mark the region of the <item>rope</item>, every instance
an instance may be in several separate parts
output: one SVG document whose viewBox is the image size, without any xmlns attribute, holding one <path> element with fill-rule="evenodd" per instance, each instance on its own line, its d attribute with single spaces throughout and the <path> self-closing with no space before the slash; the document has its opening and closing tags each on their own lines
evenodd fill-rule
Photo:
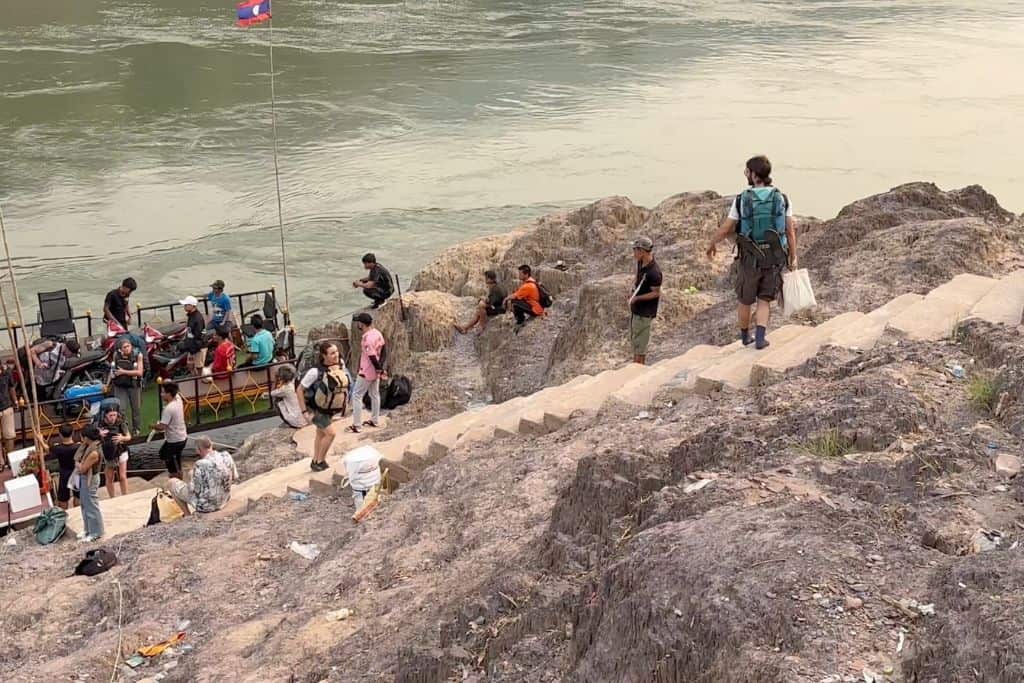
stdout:
<svg viewBox="0 0 1024 683">
<path fill-rule="evenodd" d="M 276 106 L 273 53 L 273 18 L 268 20 L 269 30 L 269 58 L 273 148 L 273 156 L 277 206 L 278 210 L 282 265 L 284 284 L 285 307 L 290 317 L 291 311 L 289 300 L 289 295 L 283 214 L 278 156 L 278 145 L 276 115 Z"/>
</svg>

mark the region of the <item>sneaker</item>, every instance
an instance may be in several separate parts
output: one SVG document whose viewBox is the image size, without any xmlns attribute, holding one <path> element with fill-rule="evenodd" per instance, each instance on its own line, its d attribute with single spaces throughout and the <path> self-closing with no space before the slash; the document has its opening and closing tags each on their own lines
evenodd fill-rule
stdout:
<svg viewBox="0 0 1024 683">
<path fill-rule="evenodd" d="M 80 532 L 77 532 L 76 537 L 77 539 L 81 541 L 85 539 L 87 534 L 83 531 Z"/>
<path fill-rule="evenodd" d="M 98 540 L 99 536 L 86 535 L 79 539 L 78 543 L 90 543 Z"/>
</svg>

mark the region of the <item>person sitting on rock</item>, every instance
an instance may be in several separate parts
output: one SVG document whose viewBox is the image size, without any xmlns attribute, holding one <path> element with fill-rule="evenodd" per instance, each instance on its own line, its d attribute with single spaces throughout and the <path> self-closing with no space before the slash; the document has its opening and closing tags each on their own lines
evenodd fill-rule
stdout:
<svg viewBox="0 0 1024 683">
<path fill-rule="evenodd" d="M 506 310 L 511 310 L 515 317 L 517 329 L 525 324 L 527 317 L 533 318 L 544 315 L 544 310 L 540 302 L 540 290 L 536 280 L 532 276 L 532 268 L 525 264 L 518 267 L 518 276 L 521 283 L 520 287 L 509 297 L 505 301 Z"/>
<path fill-rule="evenodd" d="M 275 388 L 269 393 L 274 405 L 285 424 L 296 429 L 300 429 L 308 424 L 301 408 L 295 386 L 296 371 L 291 365 L 283 365 L 278 367 L 275 373 Z"/>
<path fill-rule="evenodd" d="M 497 276 L 494 270 L 488 270 L 484 272 L 484 277 L 488 290 L 486 297 L 480 299 L 477 304 L 475 316 L 468 324 L 461 326 L 455 323 L 454 328 L 461 334 L 466 334 L 479 324 L 482 332 L 486 327 L 488 319 L 505 313 L 504 302 L 506 298 L 506 292 L 497 282 Z"/>
<path fill-rule="evenodd" d="M 201 436 L 196 439 L 197 454 L 198 458 L 192 470 L 190 483 L 185 483 L 182 479 L 175 477 L 169 479 L 168 490 L 186 516 L 193 512 L 208 513 L 218 511 L 229 501 L 232 483 L 238 479 L 238 472 L 232 457 L 228 453 L 214 450 L 212 442 L 207 436 Z"/>
<path fill-rule="evenodd" d="M 737 196 L 731 205 L 728 215 L 712 238 L 707 251 L 708 259 L 715 258 L 716 244 L 735 232 L 736 237 L 738 266 L 735 290 L 739 301 L 738 318 L 741 340 L 745 346 L 753 342 L 758 350 L 769 347 L 766 331 L 770 316 L 770 304 L 777 296 L 782 286 L 782 268 L 787 265 L 791 271 L 797 269 L 797 242 L 792 207 L 787 197 L 772 185 L 770 160 L 764 156 L 755 156 L 747 161 L 744 171 L 749 187 Z M 751 312 L 756 302 L 756 328 L 754 337 L 750 336 Z"/>
<path fill-rule="evenodd" d="M 373 301 L 371 308 L 376 309 L 392 296 L 394 288 L 390 272 L 376 261 L 376 256 L 372 253 L 367 253 L 362 258 L 363 267 L 369 272 L 366 277 L 353 282 L 353 288 L 362 288 L 364 295 Z"/>
</svg>

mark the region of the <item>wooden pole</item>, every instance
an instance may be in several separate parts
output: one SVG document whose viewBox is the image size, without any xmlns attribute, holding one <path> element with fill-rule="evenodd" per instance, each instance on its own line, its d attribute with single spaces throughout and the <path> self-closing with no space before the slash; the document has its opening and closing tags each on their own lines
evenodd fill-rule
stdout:
<svg viewBox="0 0 1024 683">
<path fill-rule="evenodd" d="M 25 327 L 16 283 L 3 214 L 2 206 L 0 206 L 0 236 L 3 242 L 8 276 L 11 285 L 17 316 L 16 324 L 25 332 L 24 341 L 29 377 L 25 377 L 23 372 L 19 372 L 21 388 L 25 397 L 30 398 L 31 404 L 29 413 L 33 434 L 33 438 L 40 466 L 40 477 L 45 467 L 45 456 L 38 414 L 39 404 L 33 364 L 31 360 L 31 337 Z M 10 322 L 6 300 L 0 286 L 0 301 L 2 305 L 12 343 L 12 349 L 17 357 L 17 350 L 13 342 L 13 333 L 10 328 Z M 26 385 L 26 378 L 31 386 L 31 396 Z"/>
</svg>

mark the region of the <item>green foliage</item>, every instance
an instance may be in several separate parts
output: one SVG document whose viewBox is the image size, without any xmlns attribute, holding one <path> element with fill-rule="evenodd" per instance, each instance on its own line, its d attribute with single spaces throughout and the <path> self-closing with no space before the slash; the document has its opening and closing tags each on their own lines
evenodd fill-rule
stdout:
<svg viewBox="0 0 1024 683">
<path fill-rule="evenodd" d="M 808 453 L 823 458 L 834 458 L 843 456 L 853 450 L 853 443 L 842 435 L 837 428 L 832 428 L 814 436 L 803 444 L 802 449 Z"/>
<path fill-rule="evenodd" d="M 994 408 L 998 395 L 998 386 L 995 380 L 990 374 L 980 373 L 972 377 L 967 387 L 967 392 L 969 401 L 978 411 L 989 412 Z"/>
</svg>

